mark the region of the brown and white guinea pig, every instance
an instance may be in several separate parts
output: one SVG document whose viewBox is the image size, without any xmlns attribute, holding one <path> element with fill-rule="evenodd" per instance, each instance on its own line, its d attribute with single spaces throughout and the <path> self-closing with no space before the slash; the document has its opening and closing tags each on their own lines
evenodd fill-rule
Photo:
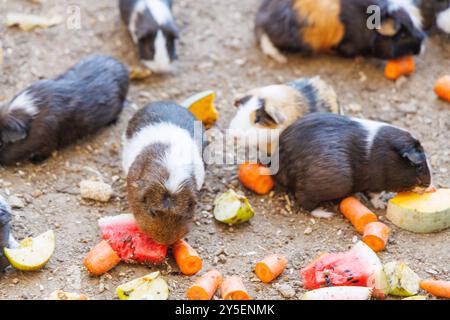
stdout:
<svg viewBox="0 0 450 320">
<path fill-rule="evenodd" d="M 159 73 L 165 73 L 173 71 L 172 62 L 177 59 L 176 50 L 176 43 L 179 33 L 172 14 L 172 0 L 120 0 L 119 5 L 122 18 L 124 22 L 127 26 L 133 41 L 138 48 L 141 61 L 148 68 L 154 72 Z"/>
<path fill-rule="evenodd" d="M 343 198 L 358 192 L 370 193 L 411 191 L 423 191 L 432 186 L 432 169 L 421 143 L 409 132 L 400 128 L 384 123 L 332 114 L 316 113 L 307 116 L 295 122 L 281 134 L 277 157 L 273 157 L 273 161 L 279 162 L 272 167 L 278 167 L 278 172 L 274 172 L 275 178 L 278 184 L 294 194 L 298 207 L 310 211 L 317 208 L 320 203 Z"/>
<path fill-rule="evenodd" d="M 4 255 L 4 248 L 9 248 L 10 246 L 11 235 L 10 234 L 11 209 L 10 207 L 0 194 L 0 274 L 9 264 L 7 259 Z"/>
<path fill-rule="evenodd" d="M 411 0 L 268 0 L 264 0 L 256 17 L 256 33 L 257 39 L 264 53 L 279 62 L 286 62 L 286 58 L 281 54 L 279 50 L 309 53 L 335 51 L 344 56 L 350 57 L 359 56 L 368 56 L 383 59 L 394 59 L 409 55 L 415 55 L 420 53 L 425 35 L 422 30 L 420 11 Z M 377 28 L 368 28 L 368 22 L 369 16 L 368 7 L 376 4 L 380 9 L 381 25 Z"/>
<path fill-rule="evenodd" d="M 236 98 L 235 105 L 238 109 L 236 114 L 232 120 L 229 128 L 232 135 L 239 139 L 246 140 L 250 147 L 255 148 L 257 147 L 269 152 L 276 146 L 280 133 L 286 128 L 300 118 L 307 114 L 315 112 L 326 112 L 341 113 L 336 93 L 333 88 L 319 77 L 312 78 L 300 78 L 294 81 L 284 84 L 268 86 L 254 89 Z"/>
<path fill-rule="evenodd" d="M 445 33 L 450 34 L 450 0 L 415 0 L 421 9 L 424 20 L 424 29 L 432 31 L 436 28 Z"/>
<path fill-rule="evenodd" d="M 204 182 L 205 172 L 202 156 L 204 146 L 203 141 L 204 130 L 203 126 L 193 115 L 189 110 L 171 102 L 155 102 L 137 112 L 130 121 L 124 138 L 123 157 L 123 167 L 127 177 L 127 188 L 129 204 L 141 230 L 147 234 L 158 243 L 170 245 L 180 239 L 188 232 L 189 222 L 192 220 L 196 204 L 197 193 L 201 188 Z"/>
<path fill-rule="evenodd" d="M 78 139 L 93 133 L 103 127 L 116 121 L 122 111 L 127 94 L 129 85 L 128 71 L 120 62 L 110 57 L 102 56 L 90 56 L 80 62 L 58 77 L 52 80 L 41 80 L 31 85 L 18 94 L 8 103 L 0 106 L 0 164 L 10 165 L 23 160 L 29 160 L 38 163 L 49 157 L 54 150 L 73 143 Z"/>
</svg>

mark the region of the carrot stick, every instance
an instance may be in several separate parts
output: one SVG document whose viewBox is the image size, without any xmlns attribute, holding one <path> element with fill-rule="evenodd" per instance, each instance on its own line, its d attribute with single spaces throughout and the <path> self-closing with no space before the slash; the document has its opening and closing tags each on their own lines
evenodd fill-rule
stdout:
<svg viewBox="0 0 450 320">
<path fill-rule="evenodd" d="M 420 287 L 424 290 L 433 295 L 437 297 L 447 298 L 450 299 L 450 281 L 436 280 L 422 280 L 420 283 Z"/>
<path fill-rule="evenodd" d="M 358 232 L 362 234 L 366 225 L 371 222 L 374 222 L 378 220 L 376 215 L 360 202 L 357 198 L 353 197 L 349 197 L 345 199 L 340 203 L 340 210 L 346 218 L 350 220 L 350 221 L 354 226 Z"/>
<path fill-rule="evenodd" d="M 199 272 L 202 268 L 202 260 L 197 253 L 186 241 L 182 240 L 178 240 L 172 247 L 174 257 L 181 272 L 185 275 L 193 275 Z"/>
<path fill-rule="evenodd" d="M 110 246 L 107 241 L 103 240 L 90 251 L 84 260 L 84 264 L 90 273 L 94 275 L 99 276 L 107 272 L 116 266 L 121 260 L 115 251 Z"/>
<path fill-rule="evenodd" d="M 261 281 L 265 283 L 269 283 L 275 279 L 285 270 L 287 263 L 287 259 L 282 255 L 278 254 L 274 254 L 265 258 L 261 261 L 256 264 L 255 271 L 256 274 Z"/>
<path fill-rule="evenodd" d="M 220 272 L 216 270 L 211 270 L 196 280 L 194 284 L 189 288 L 187 292 L 187 296 L 189 300 L 211 300 L 215 293 L 218 287 L 219 287 L 223 280 L 222 276 Z"/>
<path fill-rule="evenodd" d="M 437 95 L 442 99 L 447 101 L 450 102 L 450 75 L 447 75 L 437 80 L 435 86 L 434 90 Z"/>
<path fill-rule="evenodd" d="M 270 169 L 260 164 L 254 163 L 245 163 L 240 166 L 239 171 L 239 179 L 242 184 L 249 189 L 259 194 L 263 195 L 268 193 L 272 190 L 274 186 L 274 182 L 270 172 Z"/>
<path fill-rule="evenodd" d="M 221 296 L 223 300 L 250 300 L 249 295 L 241 279 L 237 276 L 232 276 L 225 279 L 220 286 Z"/>
<path fill-rule="evenodd" d="M 383 223 L 379 222 L 372 222 L 367 224 L 364 230 L 363 239 L 362 237 L 363 242 L 367 244 L 373 251 L 378 252 L 384 249 L 387 243 L 390 231 L 389 227 Z"/>
<path fill-rule="evenodd" d="M 387 62 L 385 69 L 385 77 L 391 80 L 396 80 L 401 77 L 399 76 L 406 75 L 411 75 L 415 70 L 415 62 L 413 56 L 408 56 L 410 57 L 406 57 L 396 60 L 391 60 Z"/>
</svg>

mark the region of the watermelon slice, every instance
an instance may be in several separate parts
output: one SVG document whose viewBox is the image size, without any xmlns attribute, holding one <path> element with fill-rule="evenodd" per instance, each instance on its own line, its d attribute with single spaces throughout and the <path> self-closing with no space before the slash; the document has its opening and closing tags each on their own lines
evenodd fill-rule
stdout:
<svg viewBox="0 0 450 320">
<path fill-rule="evenodd" d="M 389 292 L 389 285 L 382 265 L 378 257 L 367 245 L 360 241 L 350 251 L 339 253 L 326 253 L 321 255 L 300 271 L 306 289 L 311 290 L 324 287 L 343 286 L 356 286 L 373 288 L 373 297 L 384 298 Z"/>
<path fill-rule="evenodd" d="M 106 217 L 99 219 L 98 223 L 101 230 L 102 239 L 106 240 L 113 249 L 118 254 L 122 261 L 130 263 L 159 264 L 164 262 L 167 254 L 167 247 L 163 245 L 158 244 L 138 229 L 134 216 L 131 214 L 122 214 L 122 215 Z"/>
</svg>

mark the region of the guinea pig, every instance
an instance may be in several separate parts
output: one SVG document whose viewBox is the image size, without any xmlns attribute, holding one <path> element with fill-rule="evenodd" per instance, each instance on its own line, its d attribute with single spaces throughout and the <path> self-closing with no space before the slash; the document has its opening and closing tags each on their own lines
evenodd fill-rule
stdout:
<svg viewBox="0 0 450 320">
<path fill-rule="evenodd" d="M 101 128 L 116 121 L 122 111 L 127 94 L 129 85 L 128 71 L 120 62 L 110 57 L 102 56 L 90 56 L 80 62 L 58 77 L 52 80 L 41 80 L 31 85 L 18 94 L 8 103 L 0 106 L 0 164 L 10 165 L 23 160 L 30 160 L 36 163 L 41 162 L 50 156 L 54 150 L 73 143 L 78 139 L 96 132 Z"/>
<path fill-rule="evenodd" d="M 159 73 L 165 73 L 173 71 L 172 62 L 177 59 L 176 50 L 176 41 L 179 36 L 179 32 L 174 20 L 171 9 L 172 5 L 172 0 L 120 0 L 119 5 L 122 19 L 127 26 L 133 41 L 138 48 L 141 61 L 148 68 L 154 72 Z"/>
<path fill-rule="evenodd" d="M 189 110 L 171 102 L 155 102 L 138 111 L 129 122 L 124 139 L 123 156 L 123 168 L 127 176 L 127 189 L 129 204 L 141 230 L 147 234 L 158 243 L 170 245 L 184 236 L 187 232 L 195 210 L 197 194 L 204 182 L 205 170 L 202 156 L 204 145 L 204 127 L 193 115 Z"/>
<path fill-rule="evenodd" d="M 424 19 L 424 28 L 429 31 L 434 31 L 436 28 L 443 32 L 450 34 L 450 0 L 416 0 L 416 2 L 419 6 L 422 12 Z"/>
<path fill-rule="evenodd" d="M 294 194 L 298 207 L 308 211 L 315 209 L 320 203 L 343 198 L 358 192 L 370 193 L 411 191 L 422 192 L 433 186 L 432 175 L 432 169 L 422 145 L 412 134 L 405 130 L 385 123 L 325 113 L 315 113 L 298 120 L 284 131 L 281 135 L 277 157 L 273 157 L 274 161 L 278 161 L 278 172 L 273 172 L 276 183 Z"/>
<path fill-rule="evenodd" d="M 8 259 L 4 256 L 4 248 L 9 247 L 10 239 L 10 234 L 11 208 L 6 202 L 0 194 L 0 273 L 9 265 Z"/>
<path fill-rule="evenodd" d="M 236 137 L 246 141 L 253 148 L 258 147 L 269 153 L 276 146 L 280 133 L 286 128 L 300 118 L 309 113 L 318 112 L 326 112 L 341 113 L 336 93 L 333 88 L 319 77 L 312 78 L 301 78 L 285 84 L 275 85 L 254 89 L 236 98 L 235 105 L 238 109 L 236 115 L 232 120 L 229 128 L 231 133 Z"/>
<path fill-rule="evenodd" d="M 263 52 L 268 56 L 281 63 L 287 62 L 286 58 L 279 50 L 309 53 L 334 51 L 346 57 L 367 56 L 383 59 L 395 59 L 409 55 L 415 55 L 420 53 L 425 35 L 422 30 L 420 10 L 409 0 L 264 0 L 256 16 L 255 26 L 256 36 Z M 367 9 L 374 4 L 379 8 L 380 26 L 372 28 L 368 27 L 369 14 Z"/>
</svg>

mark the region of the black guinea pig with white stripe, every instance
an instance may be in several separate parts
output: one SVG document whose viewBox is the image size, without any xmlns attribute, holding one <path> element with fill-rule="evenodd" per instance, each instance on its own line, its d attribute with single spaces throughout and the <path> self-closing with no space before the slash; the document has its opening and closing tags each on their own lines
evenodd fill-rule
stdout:
<svg viewBox="0 0 450 320">
<path fill-rule="evenodd" d="M 278 50 L 311 53 L 334 51 L 346 57 L 367 56 L 383 59 L 396 59 L 404 56 L 420 54 L 425 35 L 422 30 L 420 11 L 411 0 L 270 0 L 264 0 L 256 16 L 256 36 L 263 52 L 270 57 L 282 63 L 286 62 L 286 57 Z M 378 27 L 369 28 L 368 21 L 370 17 L 367 9 L 374 4 L 379 7 L 380 24 Z"/>
<path fill-rule="evenodd" d="M 156 73 L 165 73 L 173 71 L 172 62 L 177 59 L 176 50 L 176 40 L 178 39 L 179 33 L 172 14 L 172 0 L 119 0 L 119 6 L 122 19 L 127 26 L 133 41 L 138 48 L 141 61 L 148 68 Z"/>
<path fill-rule="evenodd" d="M 278 172 L 274 172 L 275 178 L 278 184 L 294 194 L 298 207 L 310 211 L 314 209 L 322 202 L 340 199 L 358 192 L 370 193 L 412 191 L 422 192 L 433 185 L 432 176 L 432 170 L 424 149 L 419 141 L 409 132 L 400 128 L 384 123 L 325 113 L 314 113 L 299 120 L 286 129 L 281 135 L 277 157 L 273 157 L 273 161 L 277 162 L 273 167 L 279 167 Z"/>
<path fill-rule="evenodd" d="M 265 148 L 265 142 L 269 142 L 267 152 L 276 147 L 280 132 L 281 132 L 298 119 L 307 114 L 315 112 L 326 112 L 341 113 L 336 93 L 331 85 L 328 84 L 319 77 L 312 78 L 300 78 L 285 84 L 271 85 L 251 90 L 237 97 L 235 101 L 235 105 L 238 109 L 230 124 L 229 129 L 236 138 L 244 139 L 250 144 L 249 147 L 254 147 Z M 271 141 L 266 141 L 268 137 Z"/>
<path fill-rule="evenodd" d="M 424 20 L 424 29 L 432 31 L 437 29 L 450 35 L 450 0 L 415 0 L 421 9 Z"/>
<path fill-rule="evenodd" d="M 54 150 L 68 145 L 83 137 L 94 133 L 103 127 L 116 121 L 122 111 L 127 94 L 129 85 L 128 70 L 118 61 L 108 56 L 91 56 L 78 63 L 63 74 L 53 80 L 41 80 L 27 87 L 8 103 L 0 106 L 0 164 L 11 165 L 19 161 L 31 160 L 36 163 L 41 162 L 50 156 Z"/>
<path fill-rule="evenodd" d="M 201 122 L 197 120 L 189 110 L 171 102 L 155 102 L 138 111 L 129 122 L 124 139 L 123 156 L 123 168 L 127 176 L 127 188 L 129 204 L 141 230 L 147 234 L 158 243 L 170 245 L 184 236 L 188 231 L 195 210 L 197 194 L 204 182 L 205 170 L 202 156 L 204 145 L 204 128 Z"/>
<path fill-rule="evenodd" d="M 7 259 L 4 255 L 4 248 L 10 248 L 10 239 L 11 235 L 10 234 L 11 208 L 6 202 L 0 194 L 0 273 L 9 265 L 9 261 Z"/>
</svg>

